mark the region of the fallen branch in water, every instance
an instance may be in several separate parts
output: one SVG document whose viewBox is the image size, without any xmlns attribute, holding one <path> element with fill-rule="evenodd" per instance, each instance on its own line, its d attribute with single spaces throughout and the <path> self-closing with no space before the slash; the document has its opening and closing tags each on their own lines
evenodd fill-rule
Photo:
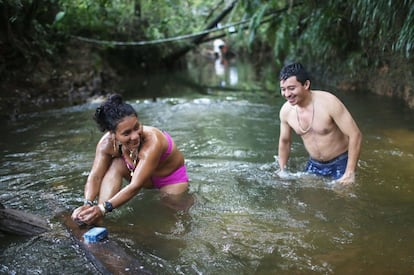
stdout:
<svg viewBox="0 0 414 275">
<path fill-rule="evenodd" d="M 0 203 L 0 231 L 17 235 L 27 236 L 31 236 L 40 234 L 50 230 L 47 220 L 43 218 L 20 210 L 6 208 Z"/>
</svg>

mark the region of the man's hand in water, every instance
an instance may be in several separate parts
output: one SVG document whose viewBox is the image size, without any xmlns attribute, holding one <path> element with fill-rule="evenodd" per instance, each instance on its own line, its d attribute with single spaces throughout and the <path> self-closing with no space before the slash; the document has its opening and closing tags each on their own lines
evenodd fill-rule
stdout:
<svg viewBox="0 0 414 275">
<path fill-rule="evenodd" d="M 339 179 L 338 178 L 337 182 L 343 185 L 346 185 L 354 183 L 355 179 L 355 173 L 353 172 L 345 172 L 343 176 Z"/>
<path fill-rule="evenodd" d="M 279 170 L 275 173 L 282 179 L 286 179 L 290 178 L 290 173 L 288 171 L 284 170 Z"/>
</svg>

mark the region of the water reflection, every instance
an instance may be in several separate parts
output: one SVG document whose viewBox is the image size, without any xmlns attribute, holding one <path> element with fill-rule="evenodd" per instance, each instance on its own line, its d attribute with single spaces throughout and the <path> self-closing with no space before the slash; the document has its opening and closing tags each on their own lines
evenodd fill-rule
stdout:
<svg viewBox="0 0 414 275">
<path fill-rule="evenodd" d="M 218 79 L 218 82 L 219 86 L 223 87 L 230 86 L 234 86 L 238 84 L 238 77 L 237 68 L 234 63 L 236 61 L 230 60 L 230 61 L 226 59 L 216 59 L 214 62 L 215 73 Z"/>
<path fill-rule="evenodd" d="M 410 273 L 412 269 L 414 244 L 410 241 L 414 236 L 412 170 L 414 161 L 412 113 L 402 112 L 392 101 L 371 96 L 338 95 L 349 107 L 364 134 L 364 143 L 356 183 L 350 190 L 337 190 L 329 181 L 301 173 L 307 156 L 299 139 L 294 141 L 290 166 L 292 170 L 289 178 L 281 179 L 274 174 L 278 167 L 273 156 L 277 153 L 278 109 L 283 101 L 273 95 L 214 90 L 206 94 L 201 94 L 186 86 L 169 82 L 162 86 L 157 78 L 157 91 L 183 90 L 184 97 L 159 97 L 157 101 L 140 99 L 129 93 L 130 101 L 136 108 L 143 123 L 156 126 L 173 133 L 186 157 L 191 184 L 190 192 L 195 204 L 189 209 L 174 210 L 164 203 L 158 191 L 145 190 L 124 206 L 107 216 L 105 223 L 111 238 L 155 273 L 170 274 L 280 274 L 301 273 L 341 274 Z M 100 134 L 91 118 L 96 105 L 91 103 L 75 107 L 30 115 L 5 126 L 5 135 L 0 142 L 1 156 L 0 200 L 4 205 L 28 211 L 49 218 L 52 228 L 51 232 L 34 238 L 1 238 L 0 273 L 31 273 L 94 274 L 95 270 L 71 240 L 55 214 L 61 211 L 70 211 L 82 202 L 83 188 Z M 203 77 L 191 74 L 192 80 Z M 378 109 L 386 110 L 385 114 L 378 113 Z"/>
</svg>

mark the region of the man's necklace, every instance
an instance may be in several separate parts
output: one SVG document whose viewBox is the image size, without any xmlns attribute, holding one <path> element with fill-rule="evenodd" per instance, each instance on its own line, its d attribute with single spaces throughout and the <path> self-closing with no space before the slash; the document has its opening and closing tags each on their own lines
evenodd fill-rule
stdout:
<svg viewBox="0 0 414 275">
<path fill-rule="evenodd" d="M 303 128 L 300 121 L 299 114 L 297 108 L 297 106 L 295 106 L 296 113 L 297 115 L 297 119 L 299 127 L 299 129 L 303 132 L 301 133 L 306 134 L 311 128 L 313 124 L 314 119 L 314 115 L 315 109 L 313 98 L 312 101 L 312 109 L 313 107 L 312 114 L 312 118 L 310 123 L 307 128 L 308 129 L 303 129 Z"/>
</svg>

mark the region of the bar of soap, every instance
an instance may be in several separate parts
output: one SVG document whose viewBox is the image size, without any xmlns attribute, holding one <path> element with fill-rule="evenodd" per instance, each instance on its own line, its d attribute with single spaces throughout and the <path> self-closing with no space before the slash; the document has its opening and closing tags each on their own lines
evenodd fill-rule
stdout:
<svg viewBox="0 0 414 275">
<path fill-rule="evenodd" d="M 89 230 L 83 235 L 85 242 L 90 243 L 95 243 L 101 241 L 107 237 L 108 236 L 108 232 L 106 228 L 102 227 L 95 227 Z"/>
</svg>

